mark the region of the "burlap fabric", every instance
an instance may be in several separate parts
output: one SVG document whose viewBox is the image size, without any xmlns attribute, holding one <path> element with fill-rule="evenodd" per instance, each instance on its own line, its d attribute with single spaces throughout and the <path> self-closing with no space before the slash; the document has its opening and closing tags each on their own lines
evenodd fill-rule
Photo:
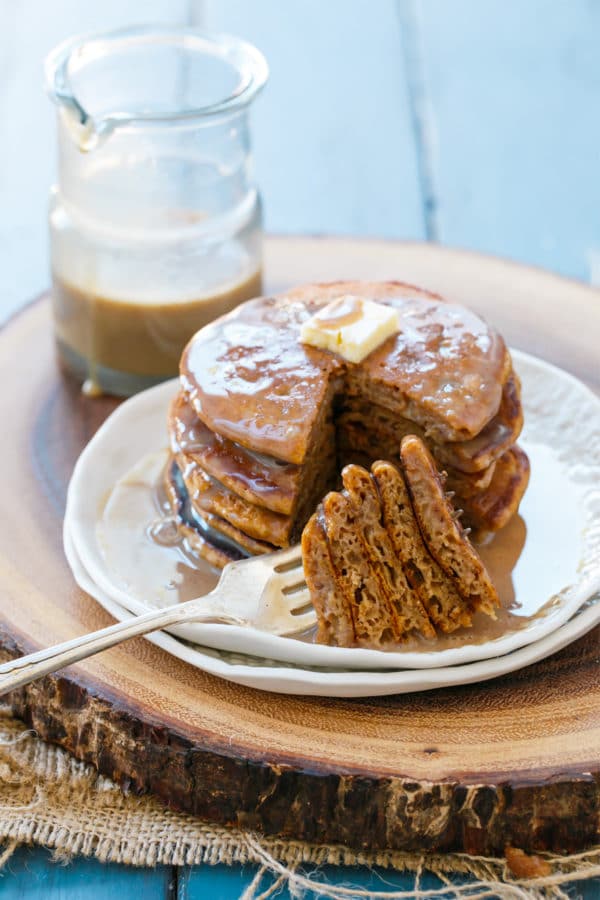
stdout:
<svg viewBox="0 0 600 900">
<path fill-rule="evenodd" d="M 420 855 L 390 851 L 374 854 L 356 853 L 342 846 L 326 846 L 264 838 L 252 833 L 208 825 L 188 815 L 169 810 L 152 798 L 125 795 L 116 785 L 60 749 L 41 741 L 6 709 L 0 710 L 0 864 L 5 863 L 19 844 L 37 844 L 50 848 L 59 859 L 81 854 L 101 861 L 143 866 L 160 864 L 185 865 L 250 862 L 258 865 L 257 876 L 244 895 L 245 900 L 270 896 L 285 883 L 294 896 L 319 885 L 319 896 L 340 900 L 371 897 L 375 898 L 484 897 L 566 897 L 565 884 L 600 875 L 600 847 L 568 858 L 548 857 L 548 872 L 542 877 L 526 880 L 514 877 L 504 860 L 454 855 Z M 323 864 L 377 866 L 416 873 L 414 888 L 409 891 L 380 890 L 374 891 L 325 883 L 317 867 Z M 426 870 L 438 875 L 441 887 L 435 894 L 419 887 L 419 876 Z M 463 886 L 449 885 L 458 872 L 472 876 L 475 880 Z"/>
</svg>

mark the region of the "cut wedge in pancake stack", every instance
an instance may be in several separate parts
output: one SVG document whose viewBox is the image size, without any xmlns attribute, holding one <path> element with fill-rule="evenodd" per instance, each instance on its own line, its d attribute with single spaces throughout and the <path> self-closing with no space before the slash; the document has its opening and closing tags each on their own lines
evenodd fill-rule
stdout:
<svg viewBox="0 0 600 900">
<path fill-rule="evenodd" d="M 399 469 L 389 462 L 375 461 L 370 472 L 358 465 L 349 465 L 342 472 L 344 491 L 329 493 L 304 528 L 302 547 L 306 578 L 319 621 L 317 641 L 333 645 L 388 649 L 418 633 L 426 638 L 470 626 L 474 613 L 481 611 L 493 617 L 500 600 L 484 566 L 458 522 L 432 458 L 420 438 L 409 435 L 402 440 Z"/>
<path fill-rule="evenodd" d="M 522 423 L 519 382 L 503 339 L 472 312 L 418 288 L 395 282 L 339 282 L 304 286 L 281 296 L 250 301 L 198 332 L 187 346 L 181 361 L 181 389 L 168 414 L 171 454 L 165 481 L 169 498 L 194 549 L 216 567 L 230 560 L 287 546 L 299 540 L 304 526 L 326 493 L 340 487 L 340 472 L 346 464 L 358 463 L 368 468 L 377 459 L 399 464 L 401 440 L 409 433 L 422 439 L 446 476 L 446 491 L 454 492 L 454 505 L 464 510 L 462 521 L 479 537 L 500 529 L 517 510 L 530 473 L 527 458 L 516 444 Z M 348 297 L 374 301 L 396 310 L 399 330 L 356 364 L 333 352 L 301 343 L 301 326 L 335 298 Z"/>
</svg>

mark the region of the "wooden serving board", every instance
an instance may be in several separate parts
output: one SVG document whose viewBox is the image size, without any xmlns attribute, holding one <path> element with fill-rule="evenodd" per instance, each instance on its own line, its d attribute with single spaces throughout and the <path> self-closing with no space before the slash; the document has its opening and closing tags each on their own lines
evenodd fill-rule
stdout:
<svg viewBox="0 0 600 900">
<path fill-rule="evenodd" d="M 600 628 L 545 661 L 489 683 L 381 699 L 340 700 L 281 696 L 237 686 L 192 668 L 139 638 L 12 694 L 13 709 L 44 738 L 61 745 L 134 791 L 153 792 L 167 803 L 219 823 L 229 823 L 289 838 L 343 843 L 356 848 L 463 850 L 475 853 L 501 853 L 508 843 L 527 849 L 575 850 L 597 841 L 600 798 Z M 62 554 L 61 525 L 66 488 L 77 454 L 115 404 L 111 399 L 87 400 L 54 366 L 49 301 L 45 297 L 26 308 L 0 332 L 0 407 L 4 433 L 1 446 L 0 645 L 6 658 L 110 624 L 110 616 L 75 585 Z M 530 269 L 434 246 L 324 239 L 270 239 L 266 248 L 266 276 L 271 290 L 317 278 L 400 278 L 415 281 L 474 307 L 502 330 L 509 343 L 556 362 L 599 389 L 600 296 L 590 288 Z"/>
</svg>

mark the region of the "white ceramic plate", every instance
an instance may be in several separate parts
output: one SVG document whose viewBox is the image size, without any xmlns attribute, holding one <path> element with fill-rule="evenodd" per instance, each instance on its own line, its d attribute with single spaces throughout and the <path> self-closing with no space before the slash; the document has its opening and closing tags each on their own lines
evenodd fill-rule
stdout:
<svg viewBox="0 0 600 900">
<path fill-rule="evenodd" d="M 229 625 L 191 623 L 173 628 L 173 633 L 196 644 L 300 665 L 350 669 L 420 669 L 461 665 L 506 654 L 553 634 L 600 588 L 600 400 L 569 374 L 525 354 L 513 352 L 513 360 L 522 382 L 526 426 L 520 441 L 532 462 L 532 478 L 518 517 L 483 551 L 503 597 L 521 606 L 513 612 L 526 614 L 523 627 L 482 643 L 468 643 L 443 649 L 381 651 L 330 647 Z M 130 523 L 113 516 L 107 536 L 103 517 L 110 512 L 114 485 L 150 453 L 161 454 L 166 444 L 166 409 L 177 383 L 172 381 L 138 395 L 120 406 L 100 429 L 78 459 L 69 488 L 65 524 L 77 554 L 99 592 L 135 614 L 176 601 L 177 574 L 174 579 L 163 549 L 147 539 L 145 532 L 155 512 L 149 488 L 139 491 L 140 512 Z M 214 573 L 206 566 L 199 579 L 207 592 L 215 583 Z M 164 577 L 148 580 L 145 573 L 164 564 Z M 515 556 L 498 566 L 494 556 Z M 510 544 L 501 555 L 496 552 L 510 536 Z M 523 543 L 519 556 L 514 549 Z"/>
<path fill-rule="evenodd" d="M 554 653 L 585 634 L 600 622 L 600 593 L 583 604 L 569 622 L 537 642 L 503 656 L 464 665 L 426 669 L 386 671 L 367 671 L 285 665 L 270 659 L 260 658 L 188 644 L 162 631 L 147 635 L 147 639 L 172 655 L 200 669 L 233 682 L 258 689 L 288 694 L 340 697 L 365 697 L 407 693 L 485 681 L 525 667 Z M 78 557 L 67 528 L 65 528 L 64 541 L 66 555 L 77 583 L 119 621 L 129 618 L 130 613 L 96 585 L 86 571 Z"/>
</svg>

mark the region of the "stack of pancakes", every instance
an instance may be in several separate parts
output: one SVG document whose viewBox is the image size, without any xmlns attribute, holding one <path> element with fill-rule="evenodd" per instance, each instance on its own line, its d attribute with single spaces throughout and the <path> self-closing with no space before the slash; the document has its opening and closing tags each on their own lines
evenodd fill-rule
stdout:
<svg viewBox="0 0 600 900">
<path fill-rule="evenodd" d="M 344 491 L 328 493 L 307 524 L 302 534 L 302 550 L 306 579 L 318 619 L 317 641 L 333 645 L 383 648 L 392 647 L 415 633 L 430 638 L 471 624 L 474 612 L 482 611 L 494 617 L 499 598 L 480 559 L 458 523 L 430 453 L 419 438 L 413 435 L 402 438 L 399 468 L 382 461 L 374 463 L 370 472 L 357 465 L 346 466 L 342 473 Z"/>
<path fill-rule="evenodd" d="M 446 478 L 446 489 L 455 493 L 454 504 L 464 510 L 463 520 L 479 537 L 500 529 L 516 511 L 529 479 L 527 455 L 515 444 L 522 426 L 519 382 L 503 339 L 472 312 L 418 288 L 400 283 L 339 282 L 298 288 L 282 296 L 252 300 L 200 330 L 189 343 L 181 359 L 181 389 L 169 412 L 171 455 L 165 479 L 169 498 L 192 547 L 212 564 L 220 567 L 230 560 L 283 547 L 299 540 L 303 527 L 327 491 L 338 487 L 341 469 L 350 462 L 368 466 L 378 458 L 398 462 L 402 437 L 412 433 L 423 439 Z M 393 306 L 399 313 L 400 330 L 356 365 L 335 354 L 300 342 L 300 326 L 323 306 L 346 294 Z"/>
</svg>

